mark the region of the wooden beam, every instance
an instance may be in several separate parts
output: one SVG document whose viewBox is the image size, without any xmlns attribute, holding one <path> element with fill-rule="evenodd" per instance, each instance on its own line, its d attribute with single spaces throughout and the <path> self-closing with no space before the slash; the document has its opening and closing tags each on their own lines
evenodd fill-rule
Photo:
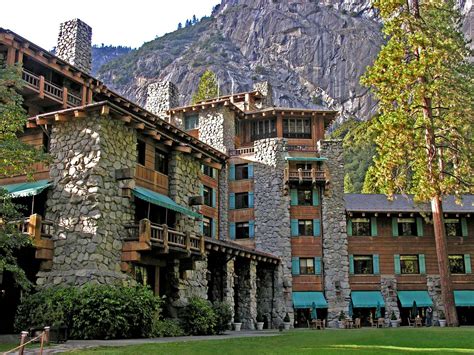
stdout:
<svg viewBox="0 0 474 355">
<path fill-rule="evenodd" d="M 36 128 L 37 126 L 37 124 L 36 123 L 32 121 L 28 121 L 26 125 L 27 128 Z"/>
<path fill-rule="evenodd" d="M 201 159 L 202 155 L 202 153 L 198 152 L 196 153 L 194 153 L 193 156 L 198 159 Z"/>
<path fill-rule="evenodd" d="M 216 162 L 212 162 L 212 161 L 206 164 L 209 165 L 209 166 L 218 170 L 221 170 L 222 168 L 222 164 Z"/>
<path fill-rule="evenodd" d="M 48 118 L 41 117 L 43 118 L 36 118 L 36 124 L 39 125 L 45 125 L 50 123 L 52 121 Z"/>
<path fill-rule="evenodd" d="M 54 120 L 57 122 L 64 122 L 68 120 L 68 117 L 66 115 L 62 114 L 55 114 L 54 116 Z"/>
<path fill-rule="evenodd" d="M 86 111 L 85 113 L 83 110 L 75 110 L 74 113 L 74 117 L 77 118 L 83 118 L 87 117 Z"/>
<path fill-rule="evenodd" d="M 145 124 L 144 123 L 134 122 L 130 124 L 132 125 L 131 126 L 136 129 L 140 129 L 141 130 L 145 128 Z"/>
<path fill-rule="evenodd" d="M 178 145 L 180 146 L 176 146 L 175 145 L 174 150 L 179 151 L 185 153 L 190 153 L 192 152 L 192 148 L 188 146 L 184 146 Z"/>
<path fill-rule="evenodd" d="M 207 157 L 203 159 L 203 162 L 207 163 L 211 163 L 212 159 L 209 157 Z"/>
<path fill-rule="evenodd" d="M 108 115 L 110 111 L 110 110 L 109 106 L 105 105 L 101 107 L 101 110 L 100 115 L 103 116 Z"/>
<path fill-rule="evenodd" d="M 163 144 L 168 146 L 172 146 L 173 144 L 173 140 L 169 140 L 171 139 L 163 141 Z"/>
<path fill-rule="evenodd" d="M 130 123 L 132 119 L 132 117 L 128 115 L 124 115 L 126 116 L 122 116 L 121 115 L 120 120 L 126 123 Z"/>
</svg>

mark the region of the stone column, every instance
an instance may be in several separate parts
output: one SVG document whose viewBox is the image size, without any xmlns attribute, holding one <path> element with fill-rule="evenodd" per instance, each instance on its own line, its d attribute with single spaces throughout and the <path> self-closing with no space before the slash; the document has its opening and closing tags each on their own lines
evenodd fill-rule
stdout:
<svg viewBox="0 0 474 355">
<path fill-rule="evenodd" d="M 232 312 L 232 319 L 234 315 L 235 304 L 234 297 L 234 284 L 235 268 L 235 264 L 233 259 L 228 261 L 224 268 L 224 293 L 223 302 L 224 302 L 230 305 Z"/>
<path fill-rule="evenodd" d="M 433 301 L 433 314 L 432 325 L 439 320 L 439 310 L 445 312 L 441 292 L 441 288 L 440 279 L 439 275 L 427 275 L 426 280 L 427 278 L 427 285 L 428 293 L 430 297 Z"/>
<path fill-rule="evenodd" d="M 394 312 L 398 319 L 400 319 L 400 311 L 398 306 L 397 287 L 397 278 L 393 275 L 381 275 L 381 292 L 384 299 L 385 307 L 385 312 L 384 317 L 386 323 L 389 323 L 392 311 Z"/>
<path fill-rule="evenodd" d="M 289 196 L 285 194 L 284 190 L 285 148 L 286 140 L 274 138 L 255 141 L 254 147 L 255 151 L 254 160 L 254 187 L 255 241 L 257 249 L 281 257 L 281 264 L 277 269 L 275 277 L 275 288 L 274 325 L 279 326 L 288 311 L 291 319 L 293 319 L 292 290 L 291 255 Z"/>
<path fill-rule="evenodd" d="M 261 107 L 259 108 L 264 108 L 271 107 L 274 105 L 273 100 L 273 92 L 272 87 L 268 81 L 262 81 L 264 82 L 260 82 L 254 83 L 253 88 L 255 90 L 257 90 L 264 96 L 261 102 Z"/>
<path fill-rule="evenodd" d="M 228 176 L 228 170 L 227 165 L 223 165 L 223 167 L 218 173 L 218 182 L 219 194 L 218 192 L 219 204 L 218 206 L 219 210 L 219 222 L 218 226 L 219 230 L 218 238 L 222 240 L 228 240 L 228 193 L 229 189 Z"/>
<path fill-rule="evenodd" d="M 218 108 L 209 109 L 201 111 L 199 115 L 199 139 L 216 149 L 227 154 L 231 150 L 235 149 L 235 145 L 234 141 L 235 137 L 235 114 L 226 107 L 216 107 Z"/>
<path fill-rule="evenodd" d="M 174 107 L 179 107 L 179 92 L 176 86 L 172 82 L 166 81 L 153 83 L 148 85 L 147 90 L 147 96 L 145 105 L 145 109 L 155 114 L 164 120 L 169 121 L 169 115 L 165 112 Z M 182 125 L 178 125 L 178 127 L 183 128 Z"/>
<path fill-rule="evenodd" d="M 322 222 L 323 262 L 323 272 L 325 293 L 328 304 L 328 320 L 329 326 L 336 326 L 336 322 L 339 314 L 342 311 L 347 314 L 350 298 L 348 244 L 347 238 L 343 183 L 344 177 L 344 163 L 342 141 L 318 141 L 318 148 L 320 155 L 329 159 L 324 163 L 328 182 L 324 188 L 324 192 L 322 198 Z"/>
<path fill-rule="evenodd" d="M 238 276 L 237 293 L 238 291 L 238 302 L 237 309 L 244 329 L 255 329 L 255 321 L 257 313 L 257 286 L 256 281 L 257 277 L 256 272 L 256 261 L 245 259 L 239 261 L 236 271 Z"/>
<path fill-rule="evenodd" d="M 269 328 L 273 328 L 273 324 L 274 311 L 274 291 L 275 291 L 273 287 L 274 283 L 274 269 L 266 268 L 259 264 L 257 266 L 257 314 L 259 313 L 267 319 Z"/>
<path fill-rule="evenodd" d="M 91 27 L 79 19 L 75 19 L 61 23 L 56 50 L 56 55 L 61 59 L 67 62 L 88 74 L 91 72 L 92 60 L 92 44 L 91 46 L 92 31 Z"/>
<path fill-rule="evenodd" d="M 127 280 L 128 276 L 122 273 L 120 268 L 123 239 L 126 235 L 124 225 L 135 218 L 133 200 L 122 196 L 121 183 L 115 179 L 115 170 L 120 169 L 134 169 L 136 164 L 136 132 L 117 120 L 112 120 L 109 116 L 102 117 L 94 114 L 86 118 L 57 123 L 52 128 L 50 146 L 50 153 L 52 160 L 50 172 L 52 187 L 48 195 L 46 218 L 53 221 L 55 227 L 53 239 L 54 243 L 53 265 L 51 271 L 38 273 L 38 286 L 60 285 L 80 285 L 90 282 L 108 284 Z"/>
</svg>

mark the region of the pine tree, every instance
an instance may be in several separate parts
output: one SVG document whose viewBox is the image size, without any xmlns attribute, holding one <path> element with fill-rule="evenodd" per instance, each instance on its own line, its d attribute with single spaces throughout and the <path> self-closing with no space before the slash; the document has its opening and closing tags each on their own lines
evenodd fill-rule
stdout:
<svg viewBox="0 0 474 355">
<path fill-rule="evenodd" d="M 352 180 L 349 174 L 346 173 L 344 177 L 344 193 L 354 193 L 355 191 L 354 184 L 353 186 Z"/>
<path fill-rule="evenodd" d="M 198 21 L 196 17 L 196 15 L 193 15 L 192 19 L 192 23 L 193 25 L 197 23 Z"/>
<path fill-rule="evenodd" d="M 192 100 L 192 104 L 212 98 L 217 97 L 218 93 L 218 88 L 217 77 L 215 73 L 210 70 L 206 70 L 201 77 L 197 89 L 193 95 Z"/>
<path fill-rule="evenodd" d="M 177 29 L 179 30 L 182 29 L 182 23 L 180 22 L 179 21 Z"/>
<path fill-rule="evenodd" d="M 377 154 L 367 174 L 364 189 L 391 194 L 398 192 L 414 193 L 416 201 L 431 201 L 432 212 L 443 302 L 448 323 L 454 325 L 458 324 L 449 268 L 446 237 L 441 200 L 442 196 L 453 193 L 457 195 L 474 192 L 473 130 L 474 116 L 474 69 L 467 61 L 470 53 L 460 28 L 460 18 L 453 1 L 433 0 L 374 0 L 374 5 L 380 12 L 388 40 L 375 62 L 362 79 L 362 83 L 372 88 L 379 102 L 379 117 L 373 120 L 371 127 L 376 136 Z"/>
</svg>

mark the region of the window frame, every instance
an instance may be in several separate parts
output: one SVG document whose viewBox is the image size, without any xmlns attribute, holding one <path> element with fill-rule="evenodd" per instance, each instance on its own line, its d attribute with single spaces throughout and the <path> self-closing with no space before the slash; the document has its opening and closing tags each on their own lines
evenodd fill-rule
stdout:
<svg viewBox="0 0 474 355">
<path fill-rule="evenodd" d="M 302 189 L 297 189 L 297 205 L 300 206 L 313 206 L 313 194 L 314 192 L 312 188 L 306 188 Z M 305 193 L 309 192 L 309 201 L 307 198 L 308 196 L 305 196 L 304 199 L 300 199 L 302 193 L 303 194 L 307 194 Z"/>
<path fill-rule="evenodd" d="M 449 255 L 448 256 L 448 262 L 451 274 L 458 275 L 466 274 L 466 269 L 465 258 L 463 254 L 451 254 Z M 454 272 L 453 270 L 453 266 L 451 262 L 451 259 L 452 261 L 454 257 L 456 257 L 461 260 L 462 260 L 462 272 Z"/>
<path fill-rule="evenodd" d="M 249 192 L 242 192 L 240 193 L 235 193 L 235 209 L 245 209 L 250 208 L 249 205 Z M 244 202 L 245 203 L 240 206 L 238 202 L 238 201 Z"/>
<path fill-rule="evenodd" d="M 249 168 L 248 164 L 244 163 L 246 164 L 235 164 L 235 180 L 248 180 L 249 178 Z"/>
<path fill-rule="evenodd" d="M 353 255 L 353 265 L 354 275 L 374 275 L 374 259 L 373 255 Z M 363 261 L 367 261 L 368 263 L 367 268 L 367 272 L 362 272 L 362 267 L 364 266 L 360 266 L 359 263 Z"/>
<path fill-rule="evenodd" d="M 235 238 L 236 240 L 243 239 L 250 239 L 250 225 L 249 221 L 245 221 L 247 222 L 236 222 L 235 225 Z M 244 231 L 242 235 L 239 234 L 239 230 L 240 232 Z M 246 228 L 246 233 L 245 231 Z"/>
<path fill-rule="evenodd" d="M 417 237 L 418 235 L 417 227 L 416 218 L 412 217 L 398 217 L 397 220 L 398 236 L 403 237 Z M 410 234 L 407 234 L 407 232 L 403 230 L 403 226 L 409 224 L 410 224 L 411 229 Z M 406 221 L 404 222 L 400 222 L 400 220 L 411 220 L 410 222 Z"/>
<path fill-rule="evenodd" d="M 203 235 L 208 237 L 211 238 L 212 238 L 212 227 L 213 223 L 212 222 L 212 218 L 205 216 L 203 216 L 202 219 L 203 228 L 202 229 Z"/>
<path fill-rule="evenodd" d="M 298 219 L 298 235 L 301 236 L 313 236 L 314 227 L 312 219 Z M 310 228 L 309 234 L 308 232 L 308 228 Z"/>
<path fill-rule="evenodd" d="M 371 224 L 372 222 L 370 217 L 352 217 L 351 220 L 352 228 L 352 232 L 351 236 L 362 237 L 368 237 L 372 236 L 372 226 Z M 365 229 L 360 227 L 361 223 L 368 223 L 368 227 L 366 232 L 364 233 L 360 230 L 364 230 Z M 360 221 L 358 220 L 367 220 L 365 221 Z"/>
<path fill-rule="evenodd" d="M 154 170 L 164 175 L 168 175 L 169 171 L 168 167 L 169 161 L 168 157 L 165 152 L 156 147 L 155 146 L 154 165 Z M 159 166 L 157 166 L 157 160 L 158 162 L 157 156 L 161 156 L 161 170 Z"/>
<path fill-rule="evenodd" d="M 188 115 L 184 117 L 184 125 L 185 131 L 187 131 L 200 128 L 199 127 L 199 115 L 195 114 L 193 115 Z M 191 125 L 189 124 L 190 120 L 193 124 Z"/>
<path fill-rule="evenodd" d="M 143 166 L 147 165 L 146 164 L 146 145 L 147 145 L 146 141 L 145 141 L 141 139 L 137 139 L 137 143 L 136 147 L 137 153 L 137 163 Z"/>
<path fill-rule="evenodd" d="M 315 273 L 315 263 L 314 258 L 310 257 L 300 257 L 299 260 L 300 275 L 314 275 Z M 312 265 L 307 265 L 310 264 Z"/>
<path fill-rule="evenodd" d="M 211 178 L 215 179 L 215 175 L 214 168 L 209 166 L 205 164 L 200 165 L 202 166 L 201 170 L 203 174 Z"/>
<path fill-rule="evenodd" d="M 446 236 L 449 237 L 461 237 L 462 235 L 462 230 L 461 219 L 459 218 L 446 218 L 444 221 L 446 232 Z M 452 227 L 448 227 L 448 225 L 451 226 L 453 225 L 456 224 L 455 228 L 454 226 L 455 235 L 450 234 L 450 233 L 453 229 Z M 452 221 L 456 220 L 456 222 Z"/>
<path fill-rule="evenodd" d="M 212 207 L 212 198 L 213 190 L 212 188 L 208 186 L 203 184 L 203 190 L 202 188 L 203 194 L 202 192 L 204 206 L 205 205 L 211 207 Z"/>
<path fill-rule="evenodd" d="M 283 138 L 309 139 L 313 138 L 312 137 L 312 122 L 311 118 L 305 118 L 299 117 L 301 118 L 287 118 L 283 119 Z"/>
<path fill-rule="evenodd" d="M 405 255 L 400 255 L 400 274 L 403 275 L 419 275 L 421 274 L 420 269 L 420 260 L 419 255 L 413 254 L 403 254 Z M 410 261 L 409 257 L 411 260 L 415 260 L 416 257 L 416 272 L 404 272 L 404 262 L 406 261 Z"/>
</svg>

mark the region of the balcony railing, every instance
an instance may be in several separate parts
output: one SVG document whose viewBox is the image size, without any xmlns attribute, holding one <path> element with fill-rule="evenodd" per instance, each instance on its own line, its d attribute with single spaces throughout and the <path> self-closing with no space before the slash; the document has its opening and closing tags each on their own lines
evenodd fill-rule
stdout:
<svg viewBox="0 0 474 355">
<path fill-rule="evenodd" d="M 287 151 L 292 151 L 311 152 L 316 152 L 318 151 L 316 147 L 312 146 L 300 145 L 287 145 L 286 148 Z"/>
<path fill-rule="evenodd" d="M 231 156 L 250 155 L 254 154 L 254 146 L 250 146 L 252 147 L 247 147 L 239 148 L 232 150 L 229 151 L 229 155 Z"/>
<path fill-rule="evenodd" d="M 326 181 L 326 176 L 324 170 L 308 169 L 293 169 L 285 168 L 285 181 L 296 181 L 301 182 L 306 181 L 310 181 L 314 183 L 320 181 Z"/>
<path fill-rule="evenodd" d="M 39 76 L 33 73 L 23 69 L 22 78 L 25 83 L 27 87 L 35 91 L 41 95 L 44 95 L 53 100 L 63 104 L 66 107 L 75 107 L 81 105 L 82 101 L 80 97 L 70 92 L 69 92 L 67 88 L 58 86 L 50 82 L 45 80 L 43 76 Z"/>
</svg>

